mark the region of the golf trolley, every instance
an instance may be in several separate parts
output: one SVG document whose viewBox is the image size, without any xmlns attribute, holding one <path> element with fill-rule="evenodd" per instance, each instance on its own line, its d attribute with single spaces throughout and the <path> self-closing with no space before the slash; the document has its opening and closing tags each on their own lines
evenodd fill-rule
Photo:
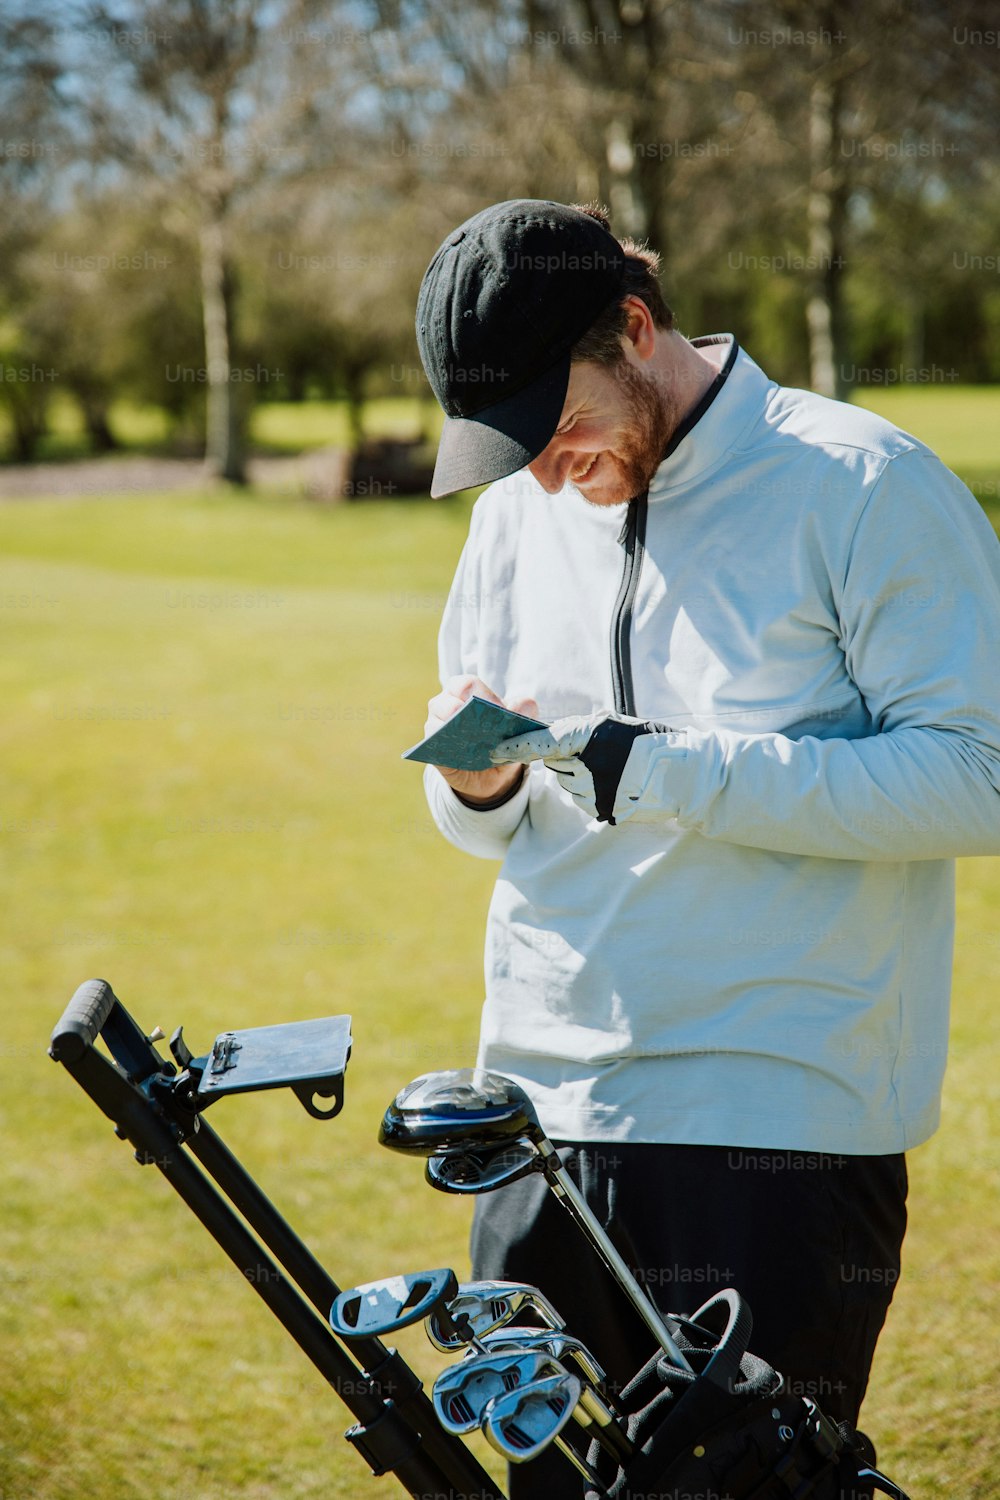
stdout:
<svg viewBox="0 0 1000 1500">
<path fill-rule="evenodd" d="M 426 1179 L 441 1191 L 464 1193 L 490 1191 L 531 1172 L 541 1173 L 644 1320 L 658 1349 L 623 1391 L 611 1392 L 595 1355 L 565 1329 L 557 1311 L 535 1287 L 499 1282 L 460 1284 L 449 1268 L 388 1277 L 342 1292 L 204 1118 L 206 1110 L 223 1096 L 289 1087 L 312 1117 L 329 1121 L 341 1111 L 352 1041 L 348 1015 L 223 1033 L 205 1055 L 193 1056 L 179 1026 L 170 1039 L 171 1062 L 155 1046 L 164 1033 L 144 1034 L 104 980 L 89 980 L 77 990 L 53 1033 L 49 1049 L 132 1146 L 138 1163 L 157 1167 L 356 1418 L 345 1435 L 375 1474 L 393 1473 L 410 1495 L 433 1500 L 504 1500 L 501 1491 L 461 1438 L 478 1429 L 509 1462 L 526 1462 L 553 1444 L 582 1475 L 567 1492 L 617 1500 L 666 1488 L 731 1494 L 733 1500 L 863 1500 L 875 1491 L 907 1499 L 808 1399 L 783 1393 L 779 1374 L 747 1352 L 750 1313 L 735 1291 L 722 1291 L 690 1318 L 663 1317 L 634 1279 L 563 1167 L 521 1088 L 496 1074 L 467 1070 L 429 1074 L 402 1089 L 384 1115 L 379 1140 L 390 1148 L 427 1158 Z M 382 1338 L 422 1319 L 436 1348 L 464 1356 L 436 1379 L 430 1400 L 418 1376 Z M 100 1036 L 111 1058 L 95 1047 Z"/>
</svg>

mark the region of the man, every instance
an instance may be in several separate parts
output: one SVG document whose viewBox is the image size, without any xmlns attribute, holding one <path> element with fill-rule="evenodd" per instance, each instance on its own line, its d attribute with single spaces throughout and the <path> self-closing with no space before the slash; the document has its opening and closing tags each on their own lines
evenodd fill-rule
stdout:
<svg viewBox="0 0 1000 1500">
<path fill-rule="evenodd" d="M 685 340 L 658 290 L 655 255 L 614 239 L 599 212 L 528 200 L 491 206 L 447 237 L 426 273 L 416 314 L 422 359 L 446 418 L 432 494 L 493 481 L 478 502 L 440 632 L 441 693 L 429 705 L 432 730 L 474 691 L 551 720 L 549 729 L 502 746 L 494 769 L 475 774 L 429 767 L 425 787 L 437 826 L 460 849 L 502 862 L 488 918 L 480 1063 L 522 1082 L 593 1206 L 662 1310 L 689 1313 L 722 1285 L 736 1285 L 755 1313 L 752 1347 L 837 1420 L 854 1424 L 897 1275 L 905 1223 L 905 1152 L 936 1129 L 947 1038 L 955 856 L 1000 852 L 1000 546 L 971 494 L 922 444 L 865 411 L 776 386 L 727 335 Z M 476 1201 L 474 1274 L 536 1281 L 620 1381 L 649 1353 L 646 1332 L 587 1254 L 557 1204 L 529 1179 Z M 517 1494 L 559 1493 L 557 1479 L 528 1466 Z"/>
</svg>

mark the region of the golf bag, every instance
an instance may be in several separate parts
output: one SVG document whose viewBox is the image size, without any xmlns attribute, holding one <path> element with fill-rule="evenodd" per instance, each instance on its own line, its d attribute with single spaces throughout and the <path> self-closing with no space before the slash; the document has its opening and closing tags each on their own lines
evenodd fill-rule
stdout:
<svg viewBox="0 0 1000 1500">
<path fill-rule="evenodd" d="M 864 1435 L 853 1437 L 830 1421 L 810 1399 L 783 1392 L 781 1375 L 747 1350 L 752 1321 L 749 1308 L 736 1291 L 724 1289 L 710 1299 L 689 1319 L 673 1316 L 679 1330 L 677 1341 L 693 1368 L 683 1371 L 657 1352 L 622 1391 L 619 1400 L 635 1450 L 625 1473 L 596 1442 L 587 1456 L 612 1500 L 778 1500 L 870 1500 L 876 1489 L 904 1500 L 902 1491 L 873 1468 L 874 1452 Z M 589 1488 L 586 1500 L 597 1500 L 597 1491 Z"/>
</svg>

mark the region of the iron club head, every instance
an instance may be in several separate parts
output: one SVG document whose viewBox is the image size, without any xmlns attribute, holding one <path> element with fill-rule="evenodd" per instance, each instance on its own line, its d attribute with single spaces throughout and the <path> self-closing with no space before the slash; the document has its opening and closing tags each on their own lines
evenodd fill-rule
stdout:
<svg viewBox="0 0 1000 1500">
<path fill-rule="evenodd" d="M 590 1350 L 581 1340 L 561 1330 L 502 1325 L 481 1335 L 483 1345 L 492 1352 L 543 1351 L 563 1363 L 570 1361 L 577 1365 L 584 1379 L 598 1387 L 606 1380 L 606 1373 Z"/>
<path fill-rule="evenodd" d="M 497 1397 L 485 1410 L 482 1422 L 482 1429 L 491 1445 L 511 1462 L 518 1463 L 532 1459 L 553 1443 L 572 1417 L 580 1398 L 581 1382 L 575 1375 L 564 1372 L 548 1376 L 532 1384 Z"/>
<path fill-rule="evenodd" d="M 450 1433 L 460 1435 L 474 1431 L 480 1426 L 487 1408 L 494 1399 L 544 1378 L 562 1373 L 560 1364 L 545 1353 L 531 1352 L 475 1356 L 443 1371 L 434 1382 L 432 1397 L 435 1411 L 442 1426 Z"/>
<path fill-rule="evenodd" d="M 593 1433 L 606 1449 L 622 1460 L 631 1455 L 632 1445 L 624 1428 L 618 1424 L 624 1418 L 620 1406 L 605 1387 L 606 1374 L 590 1350 L 577 1338 L 562 1331 L 530 1329 L 516 1326 L 501 1328 L 485 1335 L 478 1348 L 490 1352 L 518 1352 L 541 1351 L 549 1354 L 582 1379 L 581 1407 L 593 1424 Z"/>
<path fill-rule="evenodd" d="M 451 1353 L 462 1348 L 474 1338 L 479 1338 L 490 1331 L 507 1325 L 524 1312 L 533 1313 L 551 1329 L 561 1330 L 565 1323 L 548 1300 L 537 1288 L 525 1284 L 493 1281 L 460 1284 L 455 1296 L 439 1309 L 435 1309 L 426 1319 L 425 1326 L 429 1340 L 440 1352 Z"/>
</svg>

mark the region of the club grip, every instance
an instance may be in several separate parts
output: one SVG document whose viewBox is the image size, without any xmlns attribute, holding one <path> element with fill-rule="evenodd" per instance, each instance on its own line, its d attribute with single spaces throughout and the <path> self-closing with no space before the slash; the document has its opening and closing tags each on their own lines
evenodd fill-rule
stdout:
<svg viewBox="0 0 1000 1500">
<path fill-rule="evenodd" d="M 79 1061 L 87 1047 L 92 1046 L 118 1000 L 109 983 L 102 979 L 92 979 L 80 984 L 52 1034 L 48 1054 L 56 1061 L 67 1063 Z"/>
</svg>

